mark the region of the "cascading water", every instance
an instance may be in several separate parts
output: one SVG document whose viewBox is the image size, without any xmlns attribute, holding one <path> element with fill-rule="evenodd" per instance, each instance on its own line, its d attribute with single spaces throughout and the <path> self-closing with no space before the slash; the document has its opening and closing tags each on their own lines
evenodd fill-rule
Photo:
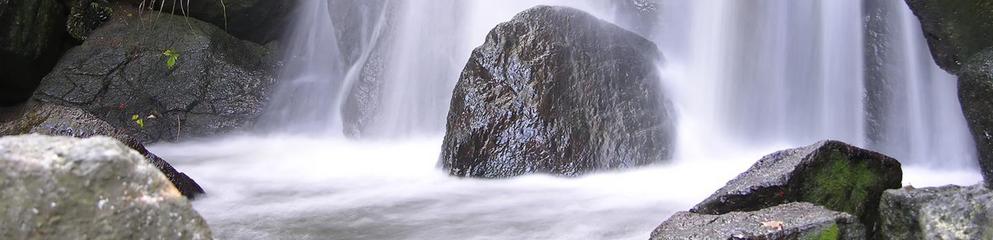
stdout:
<svg viewBox="0 0 993 240">
<path fill-rule="evenodd" d="M 287 59 L 280 85 L 259 125 L 265 136 L 250 135 L 155 146 L 154 150 L 197 179 L 211 195 L 194 203 L 220 237 L 238 239 L 533 239 L 644 239 L 668 214 L 689 208 L 768 152 L 831 138 L 886 152 L 904 162 L 905 182 L 916 186 L 975 183 L 979 180 L 973 147 L 955 96 L 955 80 L 933 64 L 915 18 L 901 1 L 752 1 L 710 0 L 654 2 L 650 0 L 612 1 L 584 0 L 500 1 L 478 0 L 401 1 L 379 0 L 302 0 L 296 24 L 287 44 Z M 663 84 L 678 113 L 677 153 L 671 164 L 569 179 L 535 176 L 489 181 L 451 178 L 435 167 L 452 88 L 473 47 L 480 45 L 489 29 L 527 8 L 538 4 L 571 6 L 591 13 L 654 40 L 664 54 Z"/>
</svg>

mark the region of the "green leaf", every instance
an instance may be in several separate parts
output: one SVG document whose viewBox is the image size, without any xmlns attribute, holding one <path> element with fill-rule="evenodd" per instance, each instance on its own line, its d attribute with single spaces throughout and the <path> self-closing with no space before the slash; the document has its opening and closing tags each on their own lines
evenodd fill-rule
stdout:
<svg viewBox="0 0 993 240">
<path fill-rule="evenodd" d="M 144 126 L 144 124 L 143 119 L 139 119 L 135 122 L 140 126 L 138 127 L 143 128 Z"/>
<path fill-rule="evenodd" d="M 175 65 L 177 62 L 180 55 L 179 53 L 174 51 L 170 49 L 168 49 L 163 52 L 163 55 L 167 56 L 167 59 L 166 64 L 167 68 L 171 70 L 174 69 Z"/>
<path fill-rule="evenodd" d="M 132 114 L 132 121 L 137 121 L 139 119 L 139 115 L 138 114 L 134 114 L 133 116 Z"/>
</svg>

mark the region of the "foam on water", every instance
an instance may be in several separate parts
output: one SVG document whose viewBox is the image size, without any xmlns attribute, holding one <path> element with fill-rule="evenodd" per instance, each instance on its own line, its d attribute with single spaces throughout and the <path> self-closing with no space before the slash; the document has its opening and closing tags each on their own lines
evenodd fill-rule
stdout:
<svg viewBox="0 0 993 240">
<path fill-rule="evenodd" d="M 674 164 L 655 166 L 628 171 L 603 173 L 579 178 L 559 178 L 547 176 L 531 176 L 499 180 L 481 180 L 450 177 L 436 167 L 441 137 L 433 137 L 387 142 L 358 142 L 289 136 L 242 136 L 154 146 L 152 150 L 198 181 L 210 195 L 193 203 L 196 209 L 205 217 L 217 236 L 228 239 L 572 239 L 645 239 L 656 226 L 674 212 L 685 210 L 712 193 L 763 155 L 778 149 L 761 149 L 735 154 L 733 158 L 713 159 L 697 161 L 681 160 Z M 904 183 L 918 186 L 977 183 L 980 177 L 974 170 L 938 171 L 922 167 L 906 166 Z"/>
</svg>

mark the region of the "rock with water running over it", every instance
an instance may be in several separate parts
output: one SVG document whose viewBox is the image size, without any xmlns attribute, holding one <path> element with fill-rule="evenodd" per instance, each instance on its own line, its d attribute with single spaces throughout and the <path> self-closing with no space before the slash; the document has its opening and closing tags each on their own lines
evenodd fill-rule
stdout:
<svg viewBox="0 0 993 240">
<path fill-rule="evenodd" d="M 619 1 L 608 1 L 613 6 L 617 24 L 652 40 L 659 31 L 661 23 L 661 8 L 662 4 L 661 0 L 623 0 Z"/>
<path fill-rule="evenodd" d="M 140 142 L 120 130 L 113 127 L 109 124 L 78 108 L 40 103 L 17 109 L 12 113 L 6 113 L 10 119 L 0 119 L 0 136 L 19 135 L 33 133 L 56 136 L 67 136 L 81 138 L 85 138 L 99 135 L 110 136 L 124 143 L 144 156 L 148 161 L 162 172 L 184 196 L 192 199 L 205 192 L 193 179 L 172 167 L 168 162 L 147 150 Z"/>
<path fill-rule="evenodd" d="M 879 153 L 859 148 L 837 141 L 822 141 L 809 146 L 781 151 L 765 156 L 743 173 L 693 208 L 690 212 L 706 214 L 722 214 L 734 211 L 752 211 L 790 202 L 808 202 L 824 206 L 832 210 L 850 213 L 861 220 L 869 232 L 873 232 L 878 221 L 878 206 L 880 195 L 887 189 L 901 188 L 902 175 L 901 164 L 896 160 Z"/>
<path fill-rule="evenodd" d="M 511 21 L 500 24 L 487 35 L 485 43 L 474 50 L 455 88 L 450 107 L 440 163 L 451 175 L 473 177 L 506 177 L 532 173 L 547 173 L 569 176 L 605 169 L 626 168 L 660 162 L 670 158 L 673 129 L 672 114 L 662 92 L 657 66 L 661 57 L 654 43 L 634 34 L 579 10 L 565 7 L 538 6 L 517 14 Z"/>
<path fill-rule="evenodd" d="M 803 202 L 794 202 L 754 211 L 742 212 L 734 212 L 718 215 L 711 215 L 686 212 L 678 212 L 665 221 L 652 232 L 650 240 L 679 240 L 742 239 L 865 239 L 865 233 L 864 228 L 857 218 L 847 213 L 832 211 L 820 206 Z"/>
<path fill-rule="evenodd" d="M 923 239 L 993 239 L 993 191 L 980 184 L 967 187 L 956 186 L 932 187 L 915 189 L 910 187 L 897 190 L 886 190 L 880 202 L 881 230 L 884 239 L 900 239 L 904 240 Z"/>
<path fill-rule="evenodd" d="M 5 0 L 0 2 L 0 106 L 9 106 L 25 101 L 30 97 L 32 92 L 47 72 L 53 67 L 64 50 L 62 43 L 64 36 L 65 10 L 57 0 Z"/>
<path fill-rule="evenodd" d="M 136 152 L 112 138 L 96 137 L 84 139 L 35 135 L 0 137 L 0 238 L 7 239 L 212 239 L 212 234 L 205 221 L 159 171 Z"/>
<path fill-rule="evenodd" d="M 45 77 L 34 96 L 38 100 L 79 107 L 116 127 L 128 130 L 128 134 L 146 143 L 162 140 L 172 141 L 233 131 L 250 125 L 261 113 L 273 84 L 278 61 L 273 51 L 250 42 L 238 40 L 214 26 L 192 19 L 166 14 L 146 14 L 132 17 L 118 16 L 91 33 L 83 44 L 70 50 L 49 75 Z"/>
</svg>

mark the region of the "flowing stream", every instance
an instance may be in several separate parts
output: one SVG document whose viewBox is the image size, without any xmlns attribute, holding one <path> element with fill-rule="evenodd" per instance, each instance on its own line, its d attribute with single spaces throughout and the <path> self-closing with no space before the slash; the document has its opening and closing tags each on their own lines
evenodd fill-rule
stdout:
<svg viewBox="0 0 993 240">
<path fill-rule="evenodd" d="M 288 60 L 279 86 L 256 132 L 152 146 L 152 150 L 198 181 L 210 194 L 193 204 L 222 239 L 646 239 L 656 226 L 674 212 L 686 210 L 744 170 L 763 155 L 782 149 L 806 145 L 822 139 L 837 139 L 892 155 L 904 163 L 904 183 L 920 187 L 950 184 L 970 185 L 979 181 L 975 151 L 957 100 L 955 79 L 933 64 L 916 19 L 902 1 L 736 1 L 726 0 L 662 1 L 658 3 L 590 0 L 492 1 L 485 0 L 377 1 L 302 0 L 287 46 Z M 662 82 L 678 113 L 676 155 L 669 163 L 625 171 L 599 173 L 575 179 L 536 175 L 496 181 L 450 178 L 437 165 L 451 91 L 470 53 L 492 27 L 537 4 L 572 6 L 655 40 L 664 55 Z M 354 109 L 351 101 L 367 101 L 363 96 L 378 96 L 370 108 Z M 350 2 L 359 6 L 347 11 L 336 9 Z"/>
</svg>

